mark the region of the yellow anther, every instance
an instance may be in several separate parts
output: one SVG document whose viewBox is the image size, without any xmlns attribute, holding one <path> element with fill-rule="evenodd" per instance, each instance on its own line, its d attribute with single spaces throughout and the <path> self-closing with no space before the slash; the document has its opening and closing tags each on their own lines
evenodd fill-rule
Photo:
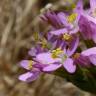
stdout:
<svg viewBox="0 0 96 96">
<path fill-rule="evenodd" d="M 73 3 L 71 6 L 73 10 L 74 9 L 76 8 L 76 4 Z"/>
<path fill-rule="evenodd" d="M 34 61 L 30 60 L 28 62 L 28 69 L 32 70 L 30 69 L 32 69 L 33 62 Z"/>
<path fill-rule="evenodd" d="M 67 41 L 69 41 L 73 38 L 72 37 L 70 34 L 66 33 L 63 35 L 63 39 Z"/>
<path fill-rule="evenodd" d="M 52 51 L 52 58 L 58 58 L 58 55 L 62 54 L 63 50 L 62 52 L 61 48 L 58 48 Z"/>
<path fill-rule="evenodd" d="M 75 13 L 71 14 L 71 15 L 67 17 L 67 21 L 70 23 L 73 23 L 76 19 L 77 15 L 78 14 Z"/>
<path fill-rule="evenodd" d="M 47 46 L 47 42 L 45 38 L 41 41 L 42 47 L 42 48 L 46 48 Z"/>
<path fill-rule="evenodd" d="M 73 56 L 74 59 L 78 59 L 80 57 L 80 53 L 75 53 Z"/>
</svg>

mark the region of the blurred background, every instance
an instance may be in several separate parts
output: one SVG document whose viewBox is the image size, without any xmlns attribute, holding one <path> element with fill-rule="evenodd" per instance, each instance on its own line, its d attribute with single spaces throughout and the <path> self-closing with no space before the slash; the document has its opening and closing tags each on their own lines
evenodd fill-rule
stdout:
<svg viewBox="0 0 96 96">
<path fill-rule="evenodd" d="M 63 79 L 52 75 L 46 75 L 42 74 L 38 80 L 27 84 L 18 80 L 18 76 L 24 72 L 24 70 L 18 66 L 18 62 L 23 59 L 28 58 L 27 55 L 28 50 L 37 42 L 33 41 L 37 39 L 35 38 L 38 38 L 38 32 L 46 32 L 48 29 L 48 25 L 41 21 L 40 19 L 40 15 L 42 11 L 43 11 L 52 4 L 52 9 L 57 11 L 66 10 L 64 9 L 68 10 L 71 8 L 70 5 L 76 3 L 77 0 L 33 0 L 0 0 L 0 96 L 93 96 L 92 94 L 85 92 L 84 92 L 77 88 L 69 82 L 65 82 L 67 81 Z M 83 0 L 86 1 L 88 0 Z"/>
</svg>

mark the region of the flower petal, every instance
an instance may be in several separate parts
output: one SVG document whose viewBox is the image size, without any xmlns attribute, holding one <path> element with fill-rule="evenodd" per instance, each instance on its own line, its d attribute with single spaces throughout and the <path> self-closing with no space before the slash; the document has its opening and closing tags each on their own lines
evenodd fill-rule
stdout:
<svg viewBox="0 0 96 96">
<path fill-rule="evenodd" d="M 70 34 L 75 34 L 79 31 L 79 27 L 77 25 L 75 29 L 74 27 L 70 32 Z"/>
<path fill-rule="evenodd" d="M 49 21 L 51 25 L 56 28 L 61 28 L 62 24 L 62 22 L 60 22 L 60 20 L 56 13 L 51 10 L 52 11 L 48 10 L 45 14 L 46 15 L 44 15 L 47 20 L 48 23 Z"/>
<path fill-rule="evenodd" d="M 74 53 L 76 50 L 79 44 L 79 37 L 75 36 L 74 37 L 73 39 L 70 43 L 70 49 L 67 50 L 67 55 L 70 56 L 73 54 L 74 54 Z"/>
<path fill-rule="evenodd" d="M 28 72 L 19 76 L 19 80 L 26 82 L 28 82 L 36 80 L 39 75 L 39 73 L 36 73 Z"/>
<path fill-rule="evenodd" d="M 32 47 L 28 52 L 29 55 L 32 56 L 36 56 L 36 52 L 37 52 L 36 48 Z"/>
<path fill-rule="evenodd" d="M 68 26 L 67 17 L 67 15 L 62 12 L 59 12 L 57 15 L 60 19 L 64 26 Z"/>
<path fill-rule="evenodd" d="M 63 40 L 59 40 L 58 38 L 56 45 L 56 49 L 57 48 L 61 47 L 61 49 L 63 45 L 64 47 L 66 45 L 64 41 Z"/>
<path fill-rule="evenodd" d="M 47 72 L 51 72 L 56 70 L 62 66 L 61 64 L 49 64 L 48 66 L 43 68 L 43 71 Z"/>
<path fill-rule="evenodd" d="M 31 64 L 31 60 L 23 60 L 20 62 L 20 66 L 28 70 L 29 70 L 28 63 L 29 65 L 29 61 Z"/>
<path fill-rule="evenodd" d="M 73 60 L 71 58 L 67 58 L 69 59 L 65 60 L 63 65 L 66 70 L 70 73 L 74 73 L 76 69 L 76 65 L 73 64 Z"/>
<path fill-rule="evenodd" d="M 96 23 L 92 22 L 91 22 L 92 34 L 92 38 L 95 43 L 96 43 Z"/>
<path fill-rule="evenodd" d="M 92 55 L 90 56 L 89 57 L 89 58 L 92 64 L 94 64 L 96 67 L 96 55 Z"/>
<path fill-rule="evenodd" d="M 68 33 L 68 32 L 66 28 L 61 28 L 63 29 L 59 29 L 54 31 L 50 31 L 51 34 L 59 36 L 60 35 L 65 34 L 63 33 Z"/>
<path fill-rule="evenodd" d="M 36 58 L 36 60 L 43 64 L 49 64 L 61 61 L 62 60 L 58 58 L 54 58 L 54 60 L 51 55 L 53 55 L 49 52 L 45 52 L 47 53 L 42 53 L 37 55 Z"/>
<path fill-rule="evenodd" d="M 79 15 L 81 11 L 82 13 L 83 9 L 83 0 L 78 0 L 76 7 L 74 10 L 74 12 L 78 13 Z"/>
<path fill-rule="evenodd" d="M 79 27 L 81 35 L 82 35 L 85 40 L 88 39 L 92 39 L 92 30 L 90 24 L 89 17 L 86 16 L 82 14 L 80 17 L 79 21 L 78 22 Z"/>
<path fill-rule="evenodd" d="M 91 65 L 91 61 L 90 63 L 89 57 L 80 55 L 79 58 L 77 58 L 75 59 L 75 63 L 78 64 L 83 67 L 90 67 Z"/>
<path fill-rule="evenodd" d="M 90 4 L 91 10 L 94 10 L 96 7 L 96 0 L 90 0 Z"/>
<path fill-rule="evenodd" d="M 94 48 L 90 48 L 86 50 L 85 50 L 82 52 L 80 53 L 84 56 L 96 55 L 96 47 L 92 47 Z"/>
</svg>

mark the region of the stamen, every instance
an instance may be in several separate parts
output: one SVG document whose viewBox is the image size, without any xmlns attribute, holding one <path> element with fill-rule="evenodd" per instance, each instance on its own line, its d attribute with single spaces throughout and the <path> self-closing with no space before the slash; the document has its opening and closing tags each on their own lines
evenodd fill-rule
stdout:
<svg viewBox="0 0 96 96">
<path fill-rule="evenodd" d="M 63 39 L 67 41 L 68 41 L 72 40 L 72 36 L 70 34 L 66 33 L 63 35 Z"/>
<path fill-rule="evenodd" d="M 76 19 L 77 15 L 78 14 L 75 13 L 71 14 L 71 15 L 67 17 L 67 21 L 70 23 L 73 23 Z"/>
<path fill-rule="evenodd" d="M 52 51 L 52 58 L 58 58 L 59 55 L 63 53 L 64 52 L 60 49 L 62 48 L 57 48 L 57 49 Z"/>
<path fill-rule="evenodd" d="M 78 59 L 80 57 L 80 53 L 75 53 L 73 56 L 74 59 Z"/>
<path fill-rule="evenodd" d="M 31 70 L 33 66 L 31 65 L 33 65 L 33 61 L 31 60 L 29 60 L 28 65 L 28 69 Z"/>
<path fill-rule="evenodd" d="M 46 39 L 43 39 L 41 45 L 42 43 L 42 48 L 47 48 L 47 43 Z"/>
</svg>

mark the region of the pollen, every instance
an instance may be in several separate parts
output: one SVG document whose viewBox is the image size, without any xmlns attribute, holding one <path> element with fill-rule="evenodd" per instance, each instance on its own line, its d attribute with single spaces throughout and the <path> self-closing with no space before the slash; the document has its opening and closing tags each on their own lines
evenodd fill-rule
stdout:
<svg viewBox="0 0 96 96">
<path fill-rule="evenodd" d="M 77 15 L 78 14 L 75 13 L 71 14 L 71 15 L 67 17 L 67 21 L 70 23 L 73 23 L 76 19 Z"/>
<path fill-rule="evenodd" d="M 78 59 L 80 57 L 80 53 L 75 53 L 73 56 L 74 59 Z"/>
<path fill-rule="evenodd" d="M 70 34 L 66 33 L 63 35 L 63 39 L 66 41 L 68 41 L 72 40 L 72 36 Z"/>
<path fill-rule="evenodd" d="M 47 42 L 45 38 L 44 38 L 41 43 L 42 44 L 42 48 L 46 48 L 47 46 Z"/>
<path fill-rule="evenodd" d="M 31 60 L 29 60 L 28 65 L 28 69 L 31 70 L 32 69 L 33 61 Z"/>
<path fill-rule="evenodd" d="M 52 51 L 52 58 L 58 58 L 59 55 L 63 53 L 64 52 L 60 49 L 62 48 L 58 48 Z"/>
</svg>

